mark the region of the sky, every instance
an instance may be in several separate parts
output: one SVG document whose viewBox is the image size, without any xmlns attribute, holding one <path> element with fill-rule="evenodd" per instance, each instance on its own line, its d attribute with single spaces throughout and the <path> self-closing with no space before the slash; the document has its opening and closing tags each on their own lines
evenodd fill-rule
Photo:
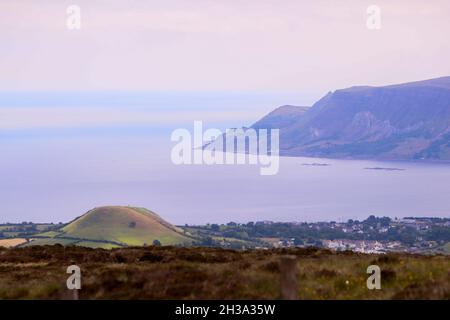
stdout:
<svg viewBox="0 0 450 320">
<path fill-rule="evenodd" d="M 21 130 L 41 128 L 64 128 L 123 125 L 130 126 L 201 120 L 219 125 L 249 125 L 278 106 L 286 104 L 310 106 L 329 91 L 356 85 L 385 85 L 450 75 L 450 42 L 447 37 L 450 26 L 450 2 L 446 0 L 423 1 L 419 0 L 379 0 L 375 1 L 355 0 L 337 1 L 259 0 L 238 1 L 196 0 L 38 0 L 1 0 L 0 8 L 0 130 Z M 380 29 L 372 30 L 367 27 L 368 7 L 375 4 L 380 8 Z M 70 30 L 66 23 L 71 14 L 66 11 L 71 4 L 80 7 L 80 30 Z M 132 100 L 143 92 L 147 97 L 136 104 Z M 122 100 L 121 109 L 113 108 L 117 100 Z M 77 99 L 81 93 L 86 99 Z"/>
<path fill-rule="evenodd" d="M 209 0 L 38 0 L 1 0 L 0 5 L 0 91 L 118 91 L 245 92 L 299 93 L 298 103 L 310 105 L 328 91 L 355 85 L 383 85 L 450 75 L 450 43 L 447 38 L 450 27 L 450 2 L 446 0 L 423 1 L 419 0 L 348 0 L 342 1 L 322 0 L 309 1 L 289 0 L 278 1 L 272 0 L 225 1 Z M 366 27 L 367 7 L 374 4 L 381 8 L 381 30 L 371 30 Z M 69 30 L 66 25 L 68 5 L 78 5 L 81 10 L 81 30 Z"/>
</svg>

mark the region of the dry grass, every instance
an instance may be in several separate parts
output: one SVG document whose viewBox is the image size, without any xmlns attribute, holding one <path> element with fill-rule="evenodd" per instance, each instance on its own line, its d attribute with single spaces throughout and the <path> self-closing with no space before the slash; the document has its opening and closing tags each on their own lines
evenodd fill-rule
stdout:
<svg viewBox="0 0 450 320">
<path fill-rule="evenodd" d="M 0 299 L 66 299 L 72 296 L 65 286 L 67 265 L 78 264 L 82 271 L 82 288 L 79 298 L 86 299 L 279 299 L 279 261 L 281 256 L 288 254 L 298 256 L 298 295 L 300 299 L 450 299 L 450 257 L 440 256 L 423 256 L 400 254 L 379 256 L 350 253 L 334 253 L 327 250 L 305 249 L 253 250 L 244 252 L 212 248 L 190 248 L 156 247 L 107 250 L 57 246 L 43 246 L 26 248 L 0 249 Z M 367 290 L 366 285 L 366 267 L 372 264 L 378 264 L 382 270 L 382 290 Z"/>
<path fill-rule="evenodd" d="M 4 247 L 8 248 L 17 246 L 27 242 L 27 240 L 22 238 L 13 238 L 11 239 L 0 239 L 0 247 Z"/>
</svg>

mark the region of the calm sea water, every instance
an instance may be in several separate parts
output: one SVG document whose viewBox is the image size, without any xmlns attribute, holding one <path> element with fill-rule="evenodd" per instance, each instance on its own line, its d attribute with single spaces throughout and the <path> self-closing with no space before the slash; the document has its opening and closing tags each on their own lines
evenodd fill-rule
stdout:
<svg viewBox="0 0 450 320">
<path fill-rule="evenodd" d="M 150 134 L 122 134 L 118 131 L 115 135 L 92 134 L 84 136 L 79 134 L 17 135 L 10 137 L 3 135 L 0 141 L 1 152 L 0 163 L 0 222 L 40 221 L 66 222 L 97 206 L 108 205 L 124 205 L 143 206 L 155 211 L 168 220 L 177 224 L 219 223 L 232 221 L 241 222 L 266 220 L 281 221 L 302 221 L 364 219 L 370 214 L 393 217 L 414 216 L 435 216 L 450 217 L 450 165 L 438 163 L 386 162 L 297 158 L 282 158 L 278 175 L 272 176 L 261 176 L 257 165 L 226 166 L 186 165 L 179 166 L 173 165 L 170 159 L 171 144 L 168 133 Z M 365 168 L 395 168 L 404 170 L 379 170 Z"/>
</svg>

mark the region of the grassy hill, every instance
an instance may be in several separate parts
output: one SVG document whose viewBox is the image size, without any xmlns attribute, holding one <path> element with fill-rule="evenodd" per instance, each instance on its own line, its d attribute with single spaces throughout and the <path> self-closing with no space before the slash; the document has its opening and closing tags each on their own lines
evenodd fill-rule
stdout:
<svg viewBox="0 0 450 320">
<path fill-rule="evenodd" d="M 153 212 L 143 208 L 112 206 L 95 208 L 58 230 L 37 234 L 32 242 L 26 245 L 37 245 L 54 244 L 59 243 L 65 245 L 75 244 L 80 246 L 110 248 L 119 247 L 151 245 L 154 240 L 158 240 L 162 245 L 170 245 L 189 244 L 193 240 L 180 229 L 163 220 L 160 216 Z"/>
</svg>

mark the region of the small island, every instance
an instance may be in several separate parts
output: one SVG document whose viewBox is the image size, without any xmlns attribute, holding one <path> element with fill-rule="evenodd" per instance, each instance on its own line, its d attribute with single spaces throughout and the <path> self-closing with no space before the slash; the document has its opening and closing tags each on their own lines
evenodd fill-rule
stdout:
<svg viewBox="0 0 450 320">
<path fill-rule="evenodd" d="M 302 166 L 329 166 L 332 164 L 324 163 L 302 163 Z"/>
<path fill-rule="evenodd" d="M 363 169 L 368 170 L 376 170 L 393 171 L 404 171 L 407 169 L 397 168 L 381 167 L 368 167 Z"/>
</svg>

